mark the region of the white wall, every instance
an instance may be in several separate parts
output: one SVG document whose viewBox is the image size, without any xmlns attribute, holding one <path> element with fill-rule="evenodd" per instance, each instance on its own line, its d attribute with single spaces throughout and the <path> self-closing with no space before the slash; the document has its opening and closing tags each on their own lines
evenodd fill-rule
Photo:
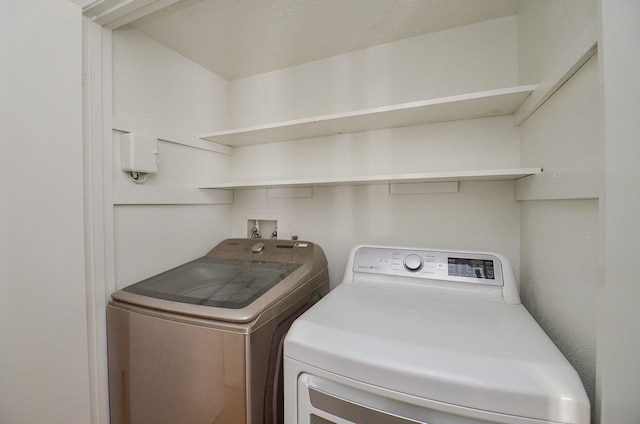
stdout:
<svg viewBox="0 0 640 424">
<path fill-rule="evenodd" d="M 519 68 L 520 84 L 535 84 L 540 83 L 550 69 L 563 54 L 583 29 L 590 24 L 594 24 L 597 11 L 596 0 L 564 0 L 558 1 L 550 0 L 522 1 L 517 14 L 519 60 Z"/>
<path fill-rule="evenodd" d="M 67 0 L 35 0 L 27 2 L 1 0 L 0 5 L 0 74 L 2 137 L 0 160 L 1 199 L 0 204 L 0 382 L 0 422 L 21 424 L 50 422 L 87 423 L 90 419 L 84 253 L 82 122 L 82 82 L 81 9 Z"/>
<path fill-rule="evenodd" d="M 603 252 L 605 264 L 604 283 L 601 287 L 601 301 L 599 313 L 598 383 L 600 422 L 604 424 L 613 423 L 640 423 L 640 368 L 638 364 L 640 356 L 640 309 L 637 304 L 640 297 L 640 286 L 637 275 L 640 204 L 640 144 L 638 138 L 640 123 L 638 116 L 640 109 L 640 87 L 638 80 L 640 67 L 640 2 L 632 0 L 618 2 L 600 1 L 601 13 L 601 33 L 600 37 L 601 57 L 600 63 L 603 110 L 604 161 L 606 170 L 603 225 L 604 235 Z"/>
<path fill-rule="evenodd" d="M 124 118 L 139 123 L 149 124 L 161 131 L 181 130 L 192 135 L 211 131 L 227 124 L 227 81 L 213 73 L 199 66 L 135 30 L 115 30 L 113 34 L 113 113 L 115 117 Z"/>
<path fill-rule="evenodd" d="M 477 119 L 363 132 L 289 142 L 281 142 L 235 148 L 231 173 L 232 180 L 245 181 L 294 178 L 335 177 L 375 175 L 463 170 L 494 169 L 517 167 L 519 160 L 518 132 L 510 116 Z"/>
<path fill-rule="evenodd" d="M 113 31 L 113 104 L 114 126 L 127 131 L 146 133 L 160 139 L 158 143 L 159 172 L 148 176 L 146 182 L 138 187 L 121 168 L 119 139 L 122 131 L 113 131 L 113 179 L 116 190 L 158 190 L 160 199 L 153 204 L 119 204 L 114 207 L 115 264 L 116 288 L 120 288 L 200 256 L 229 235 L 230 206 L 226 204 L 189 204 L 173 199 L 175 191 L 192 193 L 197 185 L 208 181 L 225 179 L 229 172 L 230 156 L 206 149 L 207 142 L 198 141 L 194 135 L 225 127 L 227 123 L 228 82 L 136 31 Z"/>
<path fill-rule="evenodd" d="M 418 100 L 517 85 L 517 32 L 515 16 L 440 32 L 231 82 L 230 94 L 230 121 L 239 126 Z M 231 217 L 232 235 L 246 237 L 247 219 L 277 217 L 280 238 L 289 238 L 294 230 L 300 238 L 318 242 L 328 255 L 332 285 L 340 283 L 349 251 L 355 245 L 365 243 L 468 249 L 494 250 L 509 256 L 517 270 L 519 266 L 519 213 L 512 182 L 461 183 L 459 193 L 437 194 L 390 195 L 388 185 L 314 188 L 312 197 L 294 198 L 268 198 L 266 190 L 236 190 Z M 417 172 L 511 168 L 519 166 L 518 132 L 511 117 L 497 117 L 349 134 L 236 148 L 232 160 L 231 179 L 248 180 L 350 176 Z"/>
<path fill-rule="evenodd" d="M 531 177 L 527 183 L 536 189 L 521 204 L 521 266 L 520 283 L 523 303 L 576 369 L 580 375 L 593 407 L 595 398 L 598 286 L 601 280 L 599 252 L 600 233 L 599 224 L 599 199 L 602 184 L 601 163 L 602 140 L 599 136 L 598 58 L 593 57 L 581 68 L 520 127 L 521 166 L 540 166 L 545 170 L 542 175 Z M 522 2 L 518 15 L 521 78 L 524 82 L 543 81 L 560 58 L 585 27 L 595 22 L 595 2 L 550 1 Z"/>
<path fill-rule="evenodd" d="M 390 195 L 388 185 L 351 186 L 314 188 L 312 198 L 268 199 L 265 190 L 236 190 L 232 219 L 234 236 L 246 237 L 246 219 L 264 216 L 278 218 L 280 238 L 290 238 L 290 231 L 295 230 L 301 239 L 316 242 L 323 248 L 328 259 L 331 285 L 336 286 L 342 279 L 350 249 L 359 244 L 377 244 L 413 247 L 490 250 L 504 253 L 509 257 L 517 271 L 519 259 L 519 223 L 518 206 L 514 199 L 513 182 L 462 182 L 459 193 Z"/>
<path fill-rule="evenodd" d="M 417 37 L 251 77 L 232 81 L 230 85 L 230 126 L 239 127 L 289 120 L 304 117 L 348 111 L 513 86 L 518 84 L 517 40 L 516 17 L 507 17 Z"/>
</svg>

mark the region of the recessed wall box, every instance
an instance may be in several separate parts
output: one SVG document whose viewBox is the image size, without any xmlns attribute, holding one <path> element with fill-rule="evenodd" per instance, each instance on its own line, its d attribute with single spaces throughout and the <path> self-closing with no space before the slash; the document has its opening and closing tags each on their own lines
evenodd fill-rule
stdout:
<svg viewBox="0 0 640 424">
<path fill-rule="evenodd" d="M 157 139 L 153 137 L 145 135 L 133 133 L 126 133 L 121 136 L 121 162 L 122 170 L 126 172 L 149 173 L 156 173 L 158 170 Z"/>
<path fill-rule="evenodd" d="M 257 219 L 253 218 L 247 220 L 247 238 L 256 238 L 273 239 L 278 238 L 278 223 L 277 219 Z"/>
</svg>

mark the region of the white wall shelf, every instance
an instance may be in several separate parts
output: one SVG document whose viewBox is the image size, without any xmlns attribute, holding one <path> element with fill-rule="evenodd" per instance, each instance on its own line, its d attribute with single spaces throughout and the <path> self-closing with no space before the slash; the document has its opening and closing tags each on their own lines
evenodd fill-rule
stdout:
<svg viewBox="0 0 640 424">
<path fill-rule="evenodd" d="M 480 170 L 468 171 L 421 173 L 386 175 L 303 179 L 259 181 L 239 182 L 228 182 L 216 183 L 198 187 L 205 189 L 225 189 L 229 190 L 242 189 L 273 188 L 287 188 L 316 186 L 333 186 L 356 185 L 416 183 L 455 181 L 481 181 L 504 180 L 515 180 L 542 172 L 541 168 L 516 168 L 512 169 Z"/>
<path fill-rule="evenodd" d="M 333 135 L 389 128 L 393 128 L 451 121 L 513 114 L 535 89 L 538 85 L 525 85 L 433 99 L 335 114 L 319 116 L 236 129 L 215 132 L 199 135 L 198 138 L 234 147 Z"/>
</svg>

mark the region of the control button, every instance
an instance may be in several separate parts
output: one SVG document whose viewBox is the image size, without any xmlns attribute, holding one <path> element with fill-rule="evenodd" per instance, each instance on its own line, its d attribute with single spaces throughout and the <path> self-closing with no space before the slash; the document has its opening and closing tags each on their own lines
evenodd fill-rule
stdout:
<svg viewBox="0 0 640 424">
<path fill-rule="evenodd" d="M 405 257 L 403 261 L 404 266 L 408 271 L 415 272 L 419 271 L 422 268 L 423 262 L 419 255 L 412 254 Z"/>
<path fill-rule="evenodd" d="M 251 249 L 253 253 L 260 253 L 264 250 L 265 246 L 264 243 L 257 243 L 253 245 Z"/>
</svg>

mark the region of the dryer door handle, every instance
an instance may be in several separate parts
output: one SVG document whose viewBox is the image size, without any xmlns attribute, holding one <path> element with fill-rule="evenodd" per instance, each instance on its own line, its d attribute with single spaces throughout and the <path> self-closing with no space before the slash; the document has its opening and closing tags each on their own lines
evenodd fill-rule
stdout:
<svg viewBox="0 0 640 424">
<path fill-rule="evenodd" d="M 309 388 L 309 393 L 311 404 L 318 409 L 354 423 L 399 424 L 430 424 L 424 421 L 417 421 L 390 414 L 384 411 L 349 400 L 325 393 L 313 388 Z"/>
<path fill-rule="evenodd" d="M 424 415 L 425 409 L 387 398 L 338 383 L 305 373 L 301 373 L 298 378 L 298 390 L 302 391 L 300 398 L 305 399 L 301 402 L 307 405 L 302 408 L 304 419 L 300 422 L 314 424 L 328 424 L 347 423 L 366 424 L 370 423 L 383 424 L 430 424 L 418 415 Z M 413 418 L 406 417 L 414 414 Z"/>
</svg>

